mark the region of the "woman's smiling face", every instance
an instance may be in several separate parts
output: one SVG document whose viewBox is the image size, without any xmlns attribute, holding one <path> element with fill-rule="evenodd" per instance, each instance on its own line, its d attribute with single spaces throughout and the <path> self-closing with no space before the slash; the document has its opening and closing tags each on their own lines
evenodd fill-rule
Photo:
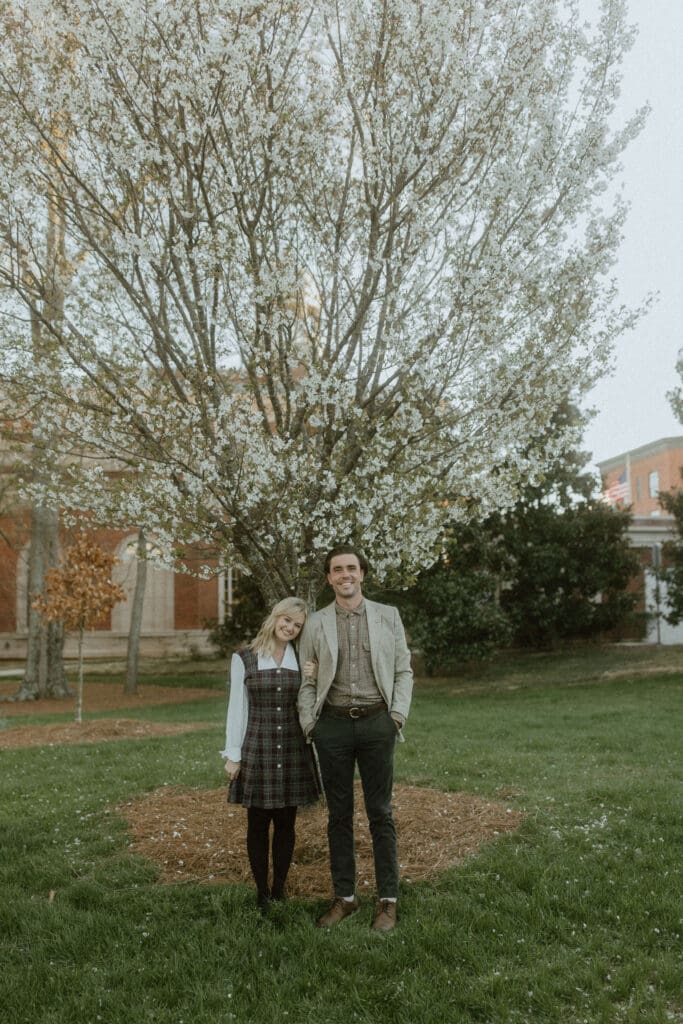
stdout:
<svg viewBox="0 0 683 1024">
<path fill-rule="evenodd" d="M 283 643 L 291 642 L 298 636 L 303 626 L 305 620 L 305 616 L 283 614 L 277 617 L 275 621 L 274 632 L 276 639 Z"/>
</svg>

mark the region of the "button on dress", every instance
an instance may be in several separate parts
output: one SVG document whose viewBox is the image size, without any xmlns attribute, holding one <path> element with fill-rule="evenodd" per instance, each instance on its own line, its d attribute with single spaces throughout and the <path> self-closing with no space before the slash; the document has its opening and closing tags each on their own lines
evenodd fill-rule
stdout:
<svg viewBox="0 0 683 1024">
<path fill-rule="evenodd" d="M 242 747 L 240 775 L 228 785 L 228 802 L 249 807 L 274 808 L 311 804 L 318 798 L 311 753 L 299 724 L 296 701 L 301 680 L 299 672 L 288 668 L 259 669 L 257 655 L 247 647 L 237 651 L 245 666 L 244 684 L 247 689 L 249 705 L 247 729 Z"/>
</svg>

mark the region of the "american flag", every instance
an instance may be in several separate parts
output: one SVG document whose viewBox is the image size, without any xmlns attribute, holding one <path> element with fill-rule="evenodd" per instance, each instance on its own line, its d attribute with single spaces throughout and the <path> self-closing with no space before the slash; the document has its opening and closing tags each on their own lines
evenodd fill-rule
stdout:
<svg viewBox="0 0 683 1024">
<path fill-rule="evenodd" d="M 602 494 L 602 498 L 606 503 L 614 505 L 620 502 L 629 503 L 631 499 L 630 488 L 630 484 L 627 478 L 627 473 L 625 468 L 617 480 L 612 483 Z"/>
</svg>

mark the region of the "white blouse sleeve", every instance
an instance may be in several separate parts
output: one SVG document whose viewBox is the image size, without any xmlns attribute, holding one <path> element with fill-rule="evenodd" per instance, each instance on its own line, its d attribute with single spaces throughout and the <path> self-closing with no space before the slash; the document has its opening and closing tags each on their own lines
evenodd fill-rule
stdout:
<svg viewBox="0 0 683 1024">
<path fill-rule="evenodd" d="M 237 654 L 233 654 L 231 662 L 230 675 L 230 691 L 227 714 L 226 727 L 226 741 L 224 750 L 220 752 L 222 756 L 236 762 L 241 761 L 241 749 L 245 738 L 248 720 L 248 695 L 244 680 L 245 667 L 241 657 Z"/>
</svg>

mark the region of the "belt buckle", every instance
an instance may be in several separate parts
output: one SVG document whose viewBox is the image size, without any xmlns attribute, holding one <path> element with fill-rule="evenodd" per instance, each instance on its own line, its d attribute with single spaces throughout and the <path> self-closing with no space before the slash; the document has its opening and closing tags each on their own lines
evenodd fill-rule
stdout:
<svg viewBox="0 0 683 1024">
<path fill-rule="evenodd" d="M 349 715 L 351 719 L 357 719 L 361 717 L 361 709 L 355 706 L 349 707 Z"/>
</svg>

